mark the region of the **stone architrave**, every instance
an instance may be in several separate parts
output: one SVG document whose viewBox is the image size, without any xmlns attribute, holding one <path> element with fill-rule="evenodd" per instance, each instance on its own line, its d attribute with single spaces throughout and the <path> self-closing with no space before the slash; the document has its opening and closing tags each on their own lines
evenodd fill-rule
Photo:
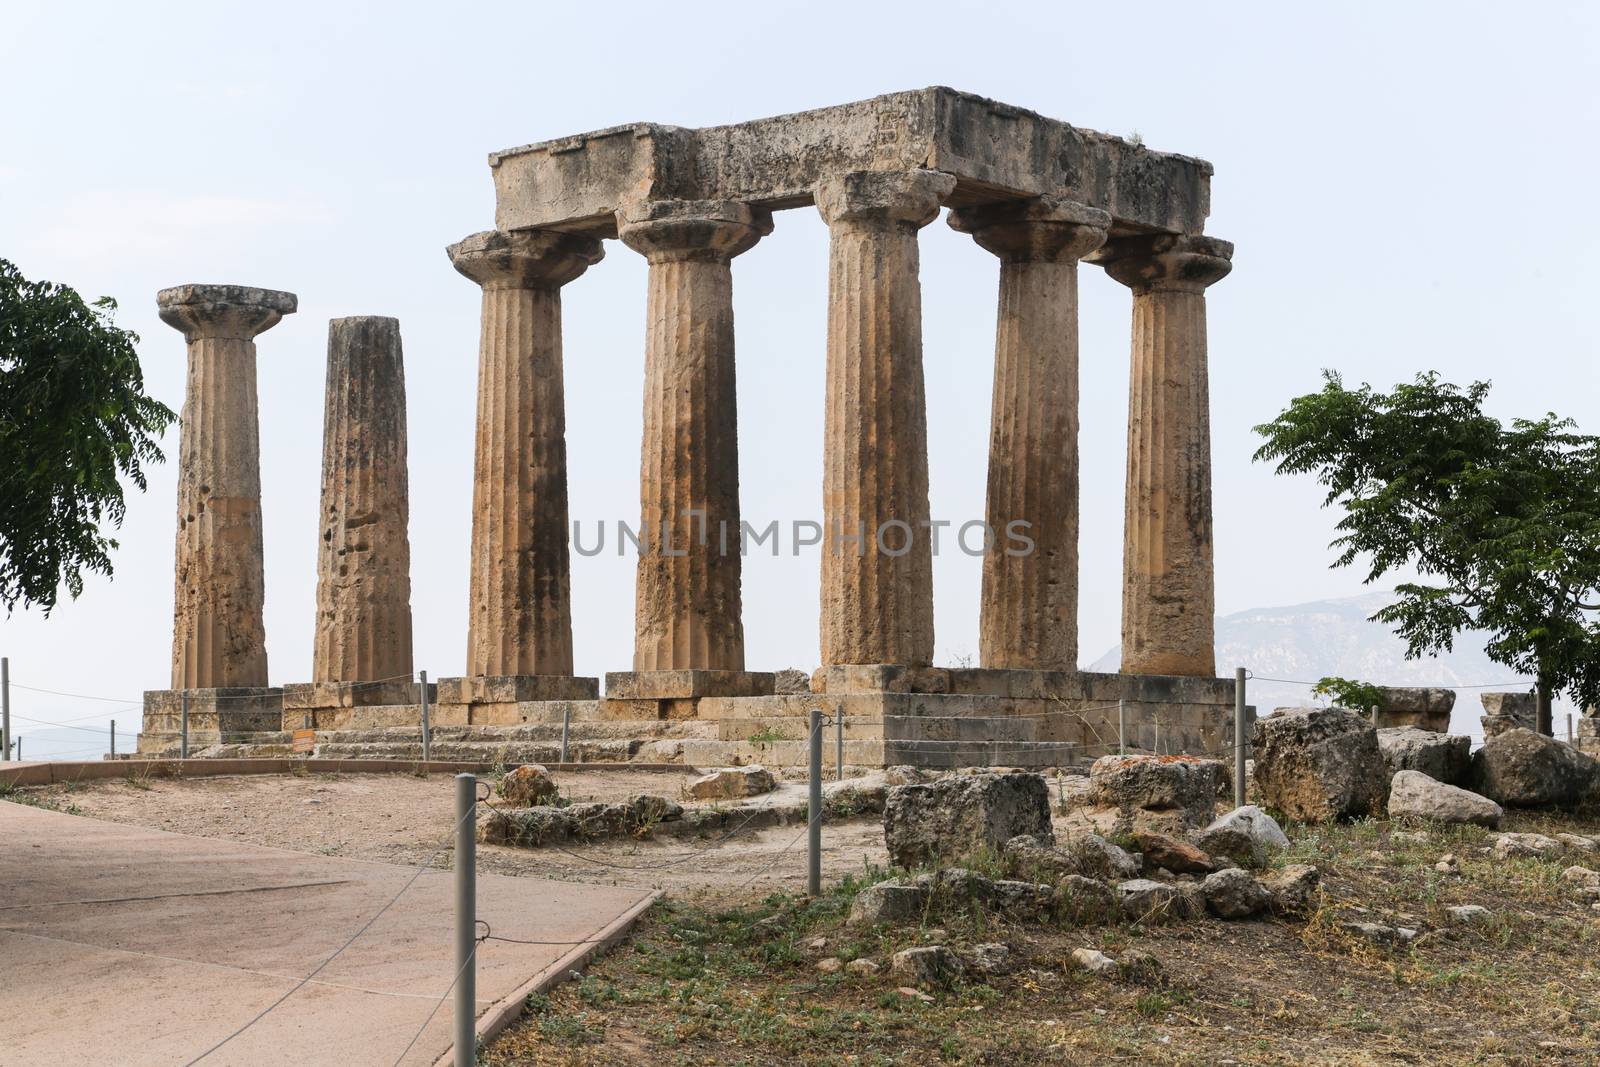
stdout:
<svg viewBox="0 0 1600 1067">
<path fill-rule="evenodd" d="M 936 217 L 941 203 L 955 187 L 955 177 L 935 170 L 851 172 L 825 178 L 814 188 L 815 203 L 830 232 L 830 257 L 824 464 L 821 650 L 822 664 L 930 664 L 934 649 L 931 543 L 929 520 L 927 431 L 923 369 L 918 231 Z"/>
<path fill-rule="evenodd" d="M 772 230 L 770 215 L 733 201 L 645 201 L 629 204 L 617 212 L 619 238 L 649 261 L 640 488 L 641 546 L 637 572 L 634 669 L 641 672 L 694 669 L 738 672 L 745 668 L 742 616 L 734 327 L 731 261 Z"/>
<path fill-rule="evenodd" d="M 264 587 L 255 337 L 298 309 L 293 293 L 232 285 L 183 285 L 157 293 L 160 319 L 182 332 L 189 348 L 186 393 L 182 415 L 179 460 L 172 678 L 173 689 L 265 687 L 268 676 L 263 617 Z"/>
<path fill-rule="evenodd" d="M 1208 236 L 1159 235 L 1112 240 L 1090 259 L 1103 265 L 1112 277 L 1133 290 L 1133 335 L 1131 360 L 1124 556 L 1122 674 L 1214 675 L 1214 566 L 1205 288 L 1229 274 L 1232 244 Z"/>
<path fill-rule="evenodd" d="M 312 679 L 319 684 L 409 679 L 413 665 L 410 570 L 406 400 L 402 345 L 398 319 L 378 316 L 337 318 L 329 322 L 316 618 Z"/>
<path fill-rule="evenodd" d="M 573 675 L 564 389 L 560 289 L 603 257 L 599 239 L 550 231 L 486 232 L 475 234 L 447 249 L 455 269 L 483 287 L 473 502 L 467 675 L 477 677 Z"/>
<path fill-rule="evenodd" d="M 1055 197 L 952 210 L 949 224 L 1001 258 L 987 494 L 986 520 L 992 540 L 984 555 L 980 621 L 980 654 L 982 667 L 1066 671 L 1077 669 L 1078 507 L 1078 259 L 1102 244 L 1111 221 L 1108 213 Z"/>
</svg>

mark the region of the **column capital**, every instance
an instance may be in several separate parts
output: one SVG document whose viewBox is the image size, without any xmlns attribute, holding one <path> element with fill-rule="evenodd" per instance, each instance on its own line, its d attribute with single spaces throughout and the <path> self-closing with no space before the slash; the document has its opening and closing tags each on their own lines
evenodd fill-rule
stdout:
<svg viewBox="0 0 1600 1067">
<path fill-rule="evenodd" d="M 651 262 L 692 260 L 726 262 L 748 250 L 773 229 L 771 212 L 737 201 L 715 200 L 664 200 L 631 200 L 616 211 L 618 234 L 624 244 L 643 255 Z"/>
<path fill-rule="evenodd" d="M 917 229 L 936 219 L 940 205 L 955 188 L 955 176 L 940 171 L 919 169 L 904 171 L 854 171 L 824 177 L 812 191 L 822 219 L 831 227 L 842 222 L 870 226 L 902 225 Z"/>
<path fill-rule="evenodd" d="M 157 295 L 158 314 L 162 321 L 182 332 L 187 342 L 203 338 L 228 338 L 248 340 L 278 323 L 284 315 L 297 311 L 297 296 L 292 293 L 238 285 L 188 284 L 160 290 Z"/>
<path fill-rule="evenodd" d="M 971 235 L 977 244 L 1007 261 L 1048 262 L 1073 262 L 1098 247 L 1105 241 L 1112 217 L 1106 212 L 1077 202 L 1048 196 L 1024 200 L 1013 200 L 953 209 L 946 220 L 953 229 Z"/>
<path fill-rule="evenodd" d="M 486 289 L 527 289 L 558 288 L 579 277 L 588 267 L 601 260 L 604 254 L 601 240 L 583 235 L 548 230 L 508 231 L 491 230 L 477 233 L 447 247 L 446 251 L 457 271 Z"/>
<path fill-rule="evenodd" d="M 1205 235 L 1158 234 L 1113 239 L 1086 258 L 1102 266 L 1112 278 L 1136 290 L 1171 290 L 1199 292 L 1225 277 L 1231 270 L 1232 243 Z"/>
</svg>

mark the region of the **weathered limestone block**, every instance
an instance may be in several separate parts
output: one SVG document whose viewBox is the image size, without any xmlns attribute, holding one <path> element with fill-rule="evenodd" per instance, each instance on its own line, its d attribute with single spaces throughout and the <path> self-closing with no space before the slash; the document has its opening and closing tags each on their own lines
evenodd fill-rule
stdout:
<svg viewBox="0 0 1600 1067">
<path fill-rule="evenodd" d="M 1253 731 L 1254 781 L 1263 803 L 1295 819 L 1310 823 L 1365 816 L 1381 810 L 1386 792 L 1387 774 L 1374 729 L 1365 718 L 1346 709 L 1331 708 L 1284 708 L 1257 722 Z"/>
<path fill-rule="evenodd" d="M 896 881 L 885 881 L 862 889 L 853 900 L 846 925 L 857 926 L 920 918 L 927 904 L 928 891 L 921 885 Z"/>
<path fill-rule="evenodd" d="M 1031 201 L 1013 201 L 951 211 L 948 223 L 1000 257 L 1001 265 L 987 491 L 986 518 L 992 538 L 984 557 L 981 593 L 980 656 L 983 667 L 1070 671 L 1077 666 L 1078 444 L 1078 259 L 1104 242 L 1111 216 L 1080 204 L 1049 197 Z M 1031 550 L 1013 546 L 1012 523 L 1032 543 Z"/>
<path fill-rule="evenodd" d="M 1515 727 L 1487 738 L 1484 746 L 1473 755 L 1472 784 L 1476 791 L 1504 805 L 1512 807 L 1573 806 L 1600 783 L 1600 763 L 1570 746 L 1522 727 Z"/>
<path fill-rule="evenodd" d="M 1418 770 L 1401 770 L 1392 779 L 1388 801 L 1388 812 L 1391 819 L 1410 818 L 1451 824 L 1467 823 L 1497 828 L 1503 815 L 1501 806 L 1486 797 L 1439 781 Z"/>
<path fill-rule="evenodd" d="M 758 764 L 738 767 L 716 769 L 690 783 L 687 787 L 689 795 L 698 799 L 731 799 L 755 796 L 771 792 L 777 786 L 772 773 Z"/>
<path fill-rule="evenodd" d="M 1463 735 L 1455 736 L 1410 726 L 1377 730 L 1377 738 L 1388 772 L 1392 776 L 1402 770 L 1419 770 L 1440 783 L 1457 784 L 1467 779 L 1471 763 L 1471 739 Z"/>
<path fill-rule="evenodd" d="M 1186 756 L 1110 755 L 1097 759 L 1090 769 L 1090 779 L 1095 791 L 1095 803 L 1101 807 L 1117 809 L 1126 830 L 1137 826 L 1175 831 L 1201 827 L 1212 821 L 1219 789 L 1225 771 L 1220 761 Z"/>
<path fill-rule="evenodd" d="M 1437 687 L 1382 687 L 1383 701 L 1379 710 L 1378 727 L 1386 728 L 1414 727 L 1423 730 L 1443 733 L 1448 731 L 1450 718 L 1456 695 L 1454 690 Z"/>
<path fill-rule="evenodd" d="M 263 618 L 264 587 L 255 337 L 297 309 L 297 298 L 291 293 L 234 285 L 183 285 L 156 294 L 160 319 L 183 333 L 188 346 L 188 369 L 180 435 L 172 670 L 173 689 L 266 686 L 268 677 Z"/>
<path fill-rule="evenodd" d="M 1214 676 L 1214 594 L 1208 368 L 1205 289 L 1230 273 L 1232 244 L 1214 238 L 1162 236 L 1115 239 L 1091 256 L 1110 276 L 1133 290 L 1133 322 L 1125 524 L 1122 673 Z"/>
<path fill-rule="evenodd" d="M 744 667 L 741 586 L 737 429 L 731 261 L 772 230 L 771 216 L 735 202 L 633 202 L 618 211 L 618 233 L 625 244 L 647 257 L 649 265 L 644 405 L 640 487 L 642 541 L 637 573 L 634 670 L 639 671 L 694 669 L 741 671 Z"/>
<path fill-rule="evenodd" d="M 1105 211 L 1134 230 L 1200 232 L 1209 209 L 1210 165 L 1202 160 L 1160 152 L 1113 136 L 1079 128 L 1014 106 L 940 86 L 786 115 L 700 130 L 638 122 L 492 153 L 498 226 L 510 230 L 554 226 L 612 236 L 614 209 L 644 188 L 656 196 L 750 201 L 774 209 L 807 205 L 817 182 L 832 173 L 854 170 L 897 171 L 925 166 L 957 175 L 959 203 L 1049 195 L 1072 197 Z"/>
<path fill-rule="evenodd" d="M 467 670 L 468 676 L 572 675 L 567 475 L 560 289 L 603 257 L 600 240 L 567 233 L 490 231 L 473 235 L 447 249 L 456 271 L 483 286 L 475 451 Z"/>
<path fill-rule="evenodd" d="M 853 172 L 827 178 L 816 187 L 817 206 L 830 231 L 830 258 L 824 465 L 821 648 L 823 664 L 930 664 L 933 653 L 932 561 L 927 526 L 929 515 L 927 442 L 917 230 L 933 220 L 956 180 L 938 171 L 914 170 L 895 172 Z"/>
<path fill-rule="evenodd" d="M 1268 911 L 1273 903 L 1272 891 L 1247 871 L 1235 868 L 1215 872 L 1207 876 L 1201 885 L 1208 910 L 1222 919 L 1239 919 L 1252 917 Z"/>
<path fill-rule="evenodd" d="M 908 868 L 942 860 L 952 860 L 982 852 L 999 854 L 1009 840 L 1019 835 L 1032 835 L 1047 843 L 1054 841 L 1050 823 L 1048 791 L 1041 775 L 1021 773 L 996 773 L 958 776 L 924 784 L 894 787 L 888 791 L 884 816 L 885 838 L 892 863 Z"/>
<path fill-rule="evenodd" d="M 1521 728 L 1537 730 L 1537 695 L 1531 692 L 1485 692 L 1479 695 L 1485 714 L 1480 719 L 1486 740 L 1513 729 Z"/>
<path fill-rule="evenodd" d="M 543 765 L 527 764 L 516 768 L 502 778 L 497 788 L 499 794 L 510 806 L 525 807 L 548 803 L 558 796 L 559 790 L 547 769 Z"/>
<path fill-rule="evenodd" d="M 331 320 L 329 328 L 316 618 L 312 676 L 314 682 L 363 682 L 411 675 L 412 665 L 406 402 L 402 348 L 398 320 L 389 317 L 367 316 Z"/>
<path fill-rule="evenodd" d="M 1220 817 L 1197 833 L 1195 840 L 1199 847 L 1214 856 L 1225 856 L 1247 867 L 1265 867 L 1273 853 L 1290 848 L 1290 842 L 1276 821 L 1255 805 L 1244 805 Z"/>
</svg>

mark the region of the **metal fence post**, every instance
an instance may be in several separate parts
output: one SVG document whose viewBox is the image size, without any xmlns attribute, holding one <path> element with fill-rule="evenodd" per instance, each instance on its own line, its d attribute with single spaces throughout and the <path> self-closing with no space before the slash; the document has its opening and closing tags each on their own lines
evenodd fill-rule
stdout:
<svg viewBox="0 0 1600 1067">
<path fill-rule="evenodd" d="M 821 854 L 822 774 L 821 710 L 812 706 L 809 715 L 810 732 L 809 737 L 808 869 L 808 892 L 813 896 L 821 896 Z"/>
<path fill-rule="evenodd" d="M 835 719 L 835 747 L 837 780 L 843 781 L 844 775 L 844 729 L 842 704 L 837 704 L 834 711 Z M 1569 734 L 1570 732 L 1570 714 L 1569 716 Z"/>
<path fill-rule="evenodd" d="M 1234 780 L 1233 787 L 1235 807 L 1243 807 L 1246 802 L 1246 784 L 1245 780 L 1246 766 L 1245 729 L 1246 707 L 1246 669 L 1238 666 L 1235 675 L 1234 765 Z"/>
<path fill-rule="evenodd" d="M 110 755 L 112 759 L 116 759 L 116 726 L 115 721 L 113 718 L 110 722 Z"/>
<path fill-rule="evenodd" d="M 9 670 L 9 657 L 0 657 L 0 733 L 3 737 L 4 752 L 2 758 L 9 761 L 11 757 L 12 736 L 10 714 Z"/>
<path fill-rule="evenodd" d="M 476 1012 L 475 972 L 476 902 L 475 839 L 476 825 L 477 780 L 475 774 L 463 773 L 456 776 L 456 839 L 454 860 L 456 901 L 455 946 L 456 979 L 454 1009 L 454 1060 L 456 1067 L 475 1067 L 477 1060 L 475 1020 Z"/>
<path fill-rule="evenodd" d="M 1125 705 L 1126 701 L 1119 698 L 1118 705 L 1118 739 L 1119 755 L 1124 755 L 1126 746 L 1125 736 L 1126 730 Z"/>
<path fill-rule="evenodd" d="M 427 671 L 419 671 L 420 684 L 421 728 L 422 732 L 421 743 L 421 754 L 424 763 L 431 761 L 431 735 L 430 708 L 428 692 Z"/>
<path fill-rule="evenodd" d="M 1571 713 L 1566 713 L 1566 722 L 1567 742 L 1570 746 L 1574 742 L 1573 729 L 1573 717 Z"/>
<path fill-rule="evenodd" d="M 571 720 L 571 707 L 570 702 L 563 703 L 560 759 L 560 763 L 565 764 L 569 762 L 570 724 Z"/>
<path fill-rule="evenodd" d="M 187 759 L 189 754 L 189 720 L 190 698 L 189 693 L 186 688 L 181 694 L 180 750 L 180 759 Z"/>
<path fill-rule="evenodd" d="M 1380 708 L 1377 704 L 1370 707 L 1370 716 L 1371 724 L 1375 730 L 1379 727 L 1379 722 Z"/>
</svg>

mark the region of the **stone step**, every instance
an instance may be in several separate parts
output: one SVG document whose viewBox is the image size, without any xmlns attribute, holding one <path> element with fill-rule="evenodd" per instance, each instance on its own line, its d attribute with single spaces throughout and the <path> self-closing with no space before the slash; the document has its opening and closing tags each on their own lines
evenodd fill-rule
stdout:
<svg viewBox="0 0 1600 1067">
<path fill-rule="evenodd" d="M 632 721 L 617 720 L 573 722 L 568 736 L 573 743 L 581 741 L 648 740 L 697 737 L 711 738 L 716 736 L 716 723 L 693 720 L 662 720 Z M 517 726 L 436 726 L 431 730 L 434 744 L 446 742 L 513 743 L 534 742 L 559 742 L 562 732 L 561 723 L 531 723 Z M 415 726 L 379 729 L 317 731 L 318 744 L 343 744 L 420 743 L 420 729 Z"/>
<path fill-rule="evenodd" d="M 684 762 L 697 767 L 722 767 L 756 763 L 771 767 L 806 767 L 809 762 L 809 746 L 805 740 L 769 741 L 687 740 L 682 742 Z M 881 740 L 847 740 L 844 744 L 844 760 L 847 767 L 882 767 L 885 742 Z M 833 768 L 836 759 L 834 743 L 830 737 L 823 746 L 824 767 Z"/>
<path fill-rule="evenodd" d="M 501 764 L 544 763 L 560 762 L 560 742 L 514 742 L 440 742 L 430 745 L 430 755 L 434 760 Z M 646 741 L 624 740 L 576 741 L 569 745 L 568 756 L 570 762 L 608 762 L 623 763 L 633 761 L 657 763 L 680 762 L 682 742 L 671 740 Z M 393 741 L 363 744 L 334 743 L 318 745 L 316 755 L 323 758 L 368 758 L 418 760 L 422 757 L 419 739 L 406 742 Z"/>
<path fill-rule="evenodd" d="M 1082 746 L 1068 743 L 999 741 L 984 743 L 966 741 L 951 743 L 923 740 L 893 740 L 885 742 L 886 765 L 907 765 L 930 768 L 949 768 L 969 766 L 1021 767 L 1038 769 L 1066 766 L 1074 766 L 1092 761 L 1093 756 L 1084 752 Z"/>
</svg>

